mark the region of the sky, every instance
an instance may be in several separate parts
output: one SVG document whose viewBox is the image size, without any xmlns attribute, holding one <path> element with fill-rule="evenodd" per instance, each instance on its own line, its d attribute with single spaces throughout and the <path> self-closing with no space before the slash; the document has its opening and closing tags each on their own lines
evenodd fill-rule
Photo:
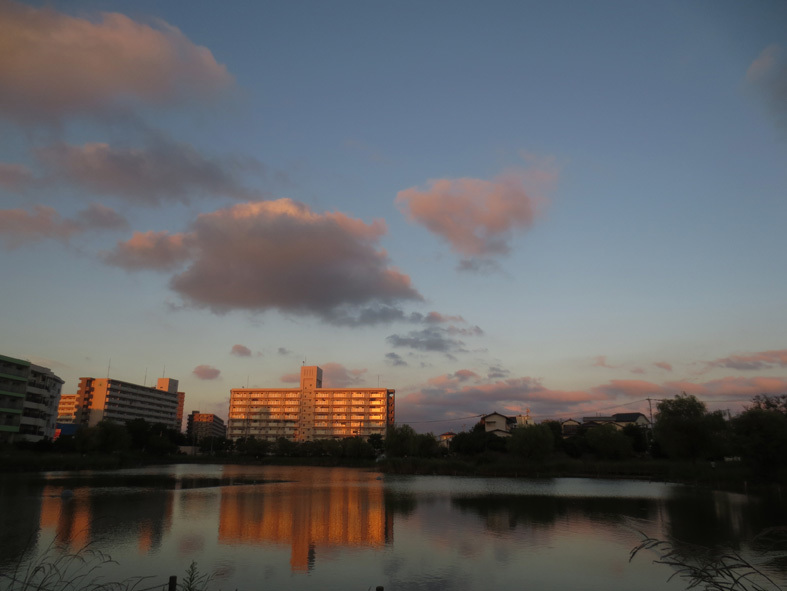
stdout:
<svg viewBox="0 0 787 591">
<path fill-rule="evenodd" d="M 300 365 L 320 365 L 326 387 L 388 387 L 396 390 L 396 420 L 424 432 L 470 429 L 483 413 L 530 413 L 535 421 L 642 411 L 685 391 L 715 409 L 739 412 L 754 395 L 787 392 L 787 3 L 751 1 L 361 2 L 48 1 L 0 2 L 0 353 L 49 367 L 65 381 L 63 393 L 75 393 L 81 376 L 106 377 L 151 385 L 161 376 L 179 379 L 187 409 L 226 415 L 231 387 L 296 387 Z"/>
</svg>

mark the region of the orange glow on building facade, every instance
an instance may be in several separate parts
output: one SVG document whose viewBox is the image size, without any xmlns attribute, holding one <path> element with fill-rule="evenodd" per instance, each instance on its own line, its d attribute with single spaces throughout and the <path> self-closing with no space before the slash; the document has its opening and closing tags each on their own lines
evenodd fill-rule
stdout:
<svg viewBox="0 0 787 591">
<path fill-rule="evenodd" d="M 122 424 L 139 417 L 150 423 L 162 424 L 179 431 L 181 428 L 183 399 L 186 395 L 178 392 L 178 380 L 167 378 L 159 378 L 156 387 L 141 386 L 109 378 L 100 378 L 84 377 L 80 379 L 76 403 L 77 409 L 75 423 L 87 426 L 94 426 L 102 420 L 110 420 Z"/>
<path fill-rule="evenodd" d="M 394 424 L 394 390 L 385 388 L 322 389 L 322 369 L 316 366 L 305 366 L 301 368 L 300 388 L 290 389 L 231 389 L 227 437 L 233 439 L 253 436 L 258 439 L 274 440 L 280 437 L 295 441 L 306 441 L 357 436 L 367 437 L 373 434 L 385 435 L 387 427 Z"/>
</svg>

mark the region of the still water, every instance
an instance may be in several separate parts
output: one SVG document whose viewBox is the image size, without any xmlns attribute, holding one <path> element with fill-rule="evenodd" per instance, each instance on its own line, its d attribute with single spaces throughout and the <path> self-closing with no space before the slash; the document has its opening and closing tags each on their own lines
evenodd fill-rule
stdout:
<svg viewBox="0 0 787 591">
<path fill-rule="evenodd" d="M 656 555 L 644 552 L 629 563 L 629 552 L 645 535 L 722 550 L 730 547 L 765 569 L 781 588 L 787 589 L 787 563 L 769 548 L 751 543 L 755 535 L 769 527 L 787 525 L 787 504 L 779 495 L 769 498 L 703 490 L 673 484 L 564 478 L 539 480 L 387 475 L 357 469 L 329 468 L 177 465 L 106 473 L 49 473 L 42 476 L 2 476 L 0 483 L 0 572 L 8 572 L 17 556 L 35 557 L 55 540 L 75 551 L 86 544 L 108 553 L 116 563 L 100 569 L 103 578 L 115 581 L 142 575 L 150 576 L 138 589 L 165 582 L 170 575 L 181 576 L 193 560 L 201 572 L 214 574 L 210 589 L 367 591 L 381 584 L 387 591 L 524 589 L 539 590 L 670 590 L 687 588 L 668 566 L 652 563 Z"/>
</svg>

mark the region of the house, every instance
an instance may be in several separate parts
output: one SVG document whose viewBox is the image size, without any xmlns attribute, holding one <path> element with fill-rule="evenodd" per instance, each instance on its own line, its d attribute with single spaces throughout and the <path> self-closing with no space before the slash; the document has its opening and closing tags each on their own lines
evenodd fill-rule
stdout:
<svg viewBox="0 0 787 591">
<path fill-rule="evenodd" d="M 438 445 L 441 447 L 447 448 L 450 446 L 450 442 L 456 434 L 451 431 L 439 435 L 438 440 Z"/>
<path fill-rule="evenodd" d="M 641 427 L 650 427 L 651 423 L 643 413 L 634 412 L 636 413 L 620 413 L 612 415 L 615 422 L 623 426 L 631 424 Z"/>
<path fill-rule="evenodd" d="M 494 434 L 500 437 L 510 437 L 511 433 L 510 432 L 511 428 L 516 426 L 517 422 L 515 417 L 508 417 L 496 412 L 491 413 L 491 414 L 481 417 L 480 422 L 485 426 L 485 432 Z"/>
<path fill-rule="evenodd" d="M 574 419 L 568 419 L 561 422 L 561 429 L 562 437 L 565 438 L 570 437 L 578 433 L 581 426 L 580 422 Z"/>
</svg>

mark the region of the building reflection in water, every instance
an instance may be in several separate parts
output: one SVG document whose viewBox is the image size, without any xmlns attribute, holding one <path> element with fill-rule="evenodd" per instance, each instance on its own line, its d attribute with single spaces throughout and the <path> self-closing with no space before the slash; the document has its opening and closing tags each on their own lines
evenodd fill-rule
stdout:
<svg viewBox="0 0 787 591">
<path fill-rule="evenodd" d="M 291 546 L 290 566 L 293 572 L 305 572 L 313 567 L 317 547 L 333 548 L 348 547 L 382 547 L 393 540 L 393 514 L 386 511 L 383 486 L 381 481 L 353 482 L 342 468 L 328 471 L 316 471 L 311 477 L 315 482 L 302 480 L 293 486 L 288 483 L 258 485 L 252 492 L 248 486 L 222 488 L 220 507 L 219 542 L 225 544 L 287 544 Z"/>
<path fill-rule="evenodd" d="M 74 489 L 73 496 L 62 497 L 65 487 L 46 484 L 42 492 L 40 526 L 42 530 L 54 530 L 54 541 L 75 551 L 99 540 L 111 540 L 115 543 L 126 540 L 135 540 L 140 554 L 146 555 L 158 549 L 172 522 L 172 495 L 162 491 L 121 495 L 96 495 L 88 486 Z"/>
</svg>

